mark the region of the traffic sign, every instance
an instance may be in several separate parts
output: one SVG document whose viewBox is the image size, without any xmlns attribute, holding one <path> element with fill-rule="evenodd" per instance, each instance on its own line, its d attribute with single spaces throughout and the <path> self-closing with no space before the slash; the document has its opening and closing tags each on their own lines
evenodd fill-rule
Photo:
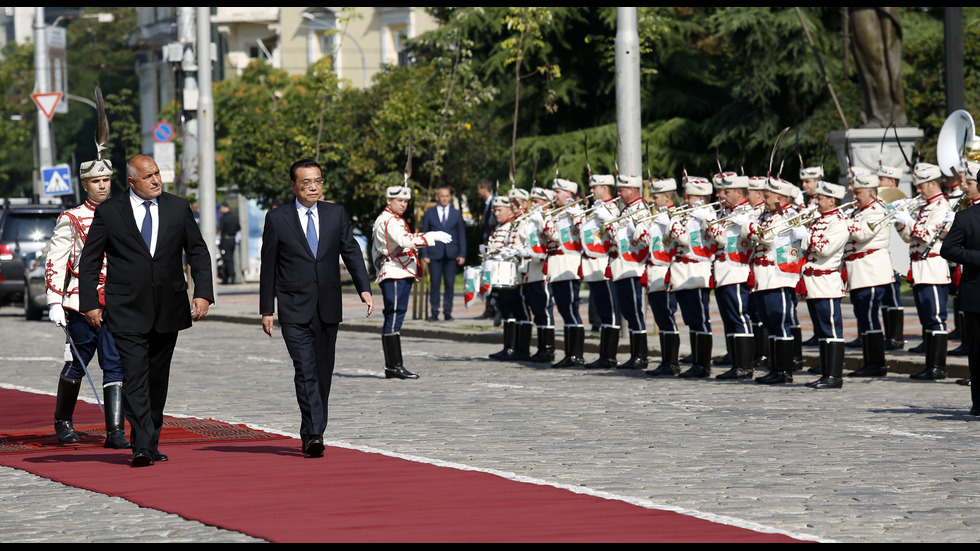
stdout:
<svg viewBox="0 0 980 551">
<path fill-rule="evenodd" d="M 35 93 L 31 95 L 31 97 L 37 106 L 47 118 L 50 121 L 62 96 L 62 92 L 52 92 L 50 93 Z"/>
<path fill-rule="evenodd" d="M 69 164 L 61 164 L 50 167 L 46 167 L 42 169 L 42 176 L 44 188 L 45 195 L 67 195 L 73 193 L 70 171 L 71 171 Z"/>
<path fill-rule="evenodd" d="M 152 131 L 153 138 L 156 143 L 169 143 L 173 141 L 175 135 L 175 131 L 173 125 L 167 121 L 159 121 L 154 127 Z"/>
</svg>

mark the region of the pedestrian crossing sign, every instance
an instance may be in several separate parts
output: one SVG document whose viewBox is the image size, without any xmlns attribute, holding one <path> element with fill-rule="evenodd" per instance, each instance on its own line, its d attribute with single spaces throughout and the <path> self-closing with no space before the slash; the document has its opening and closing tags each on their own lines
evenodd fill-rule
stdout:
<svg viewBox="0 0 980 551">
<path fill-rule="evenodd" d="M 73 193 L 72 182 L 70 172 L 70 167 L 67 163 L 41 169 L 45 195 L 67 195 Z"/>
</svg>

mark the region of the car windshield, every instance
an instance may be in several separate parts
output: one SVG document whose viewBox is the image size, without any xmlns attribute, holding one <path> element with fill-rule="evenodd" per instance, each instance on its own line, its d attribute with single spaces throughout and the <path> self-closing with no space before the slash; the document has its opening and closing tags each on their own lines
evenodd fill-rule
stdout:
<svg viewBox="0 0 980 551">
<path fill-rule="evenodd" d="M 42 243 L 51 238 L 58 217 L 58 213 L 10 213 L 3 228 L 2 241 L 8 243 Z"/>
</svg>

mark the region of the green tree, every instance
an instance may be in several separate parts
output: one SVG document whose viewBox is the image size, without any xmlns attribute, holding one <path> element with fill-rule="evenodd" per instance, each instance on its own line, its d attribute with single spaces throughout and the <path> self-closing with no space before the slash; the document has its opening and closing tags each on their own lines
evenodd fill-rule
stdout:
<svg viewBox="0 0 980 551">
<path fill-rule="evenodd" d="M 0 88 L 3 92 L 0 98 L 0 197 L 27 196 L 33 191 L 33 139 L 35 135 L 36 119 L 36 108 L 30 97 L 34 83 L 33 68 L 33 47 L 8 44 L 0 54 Z"/>
</svg>

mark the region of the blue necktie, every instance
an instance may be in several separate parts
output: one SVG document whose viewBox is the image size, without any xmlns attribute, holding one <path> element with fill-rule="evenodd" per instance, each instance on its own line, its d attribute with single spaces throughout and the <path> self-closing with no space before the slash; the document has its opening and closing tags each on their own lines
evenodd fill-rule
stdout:
<svg viewBox="0 0 980 551">
<path fill-rule="evenodd" d="M 306 233 L 307 240 L 314 257 L 317 255 L 318 243 L 318 239 L 314 222 L 312 209 L 309 209 L 307 213 L 308 218 L 307 222 Z"/>
<path fill-rule="evenodd" d="M 152 201 L 144 201 L 143 204 L 146 210 L 146 214 L 142 223 L 141 234 L 146 245 L 149 251 L 151 249 L 152 233 L 152 218 L 150 208 Z"/>
</svg>

